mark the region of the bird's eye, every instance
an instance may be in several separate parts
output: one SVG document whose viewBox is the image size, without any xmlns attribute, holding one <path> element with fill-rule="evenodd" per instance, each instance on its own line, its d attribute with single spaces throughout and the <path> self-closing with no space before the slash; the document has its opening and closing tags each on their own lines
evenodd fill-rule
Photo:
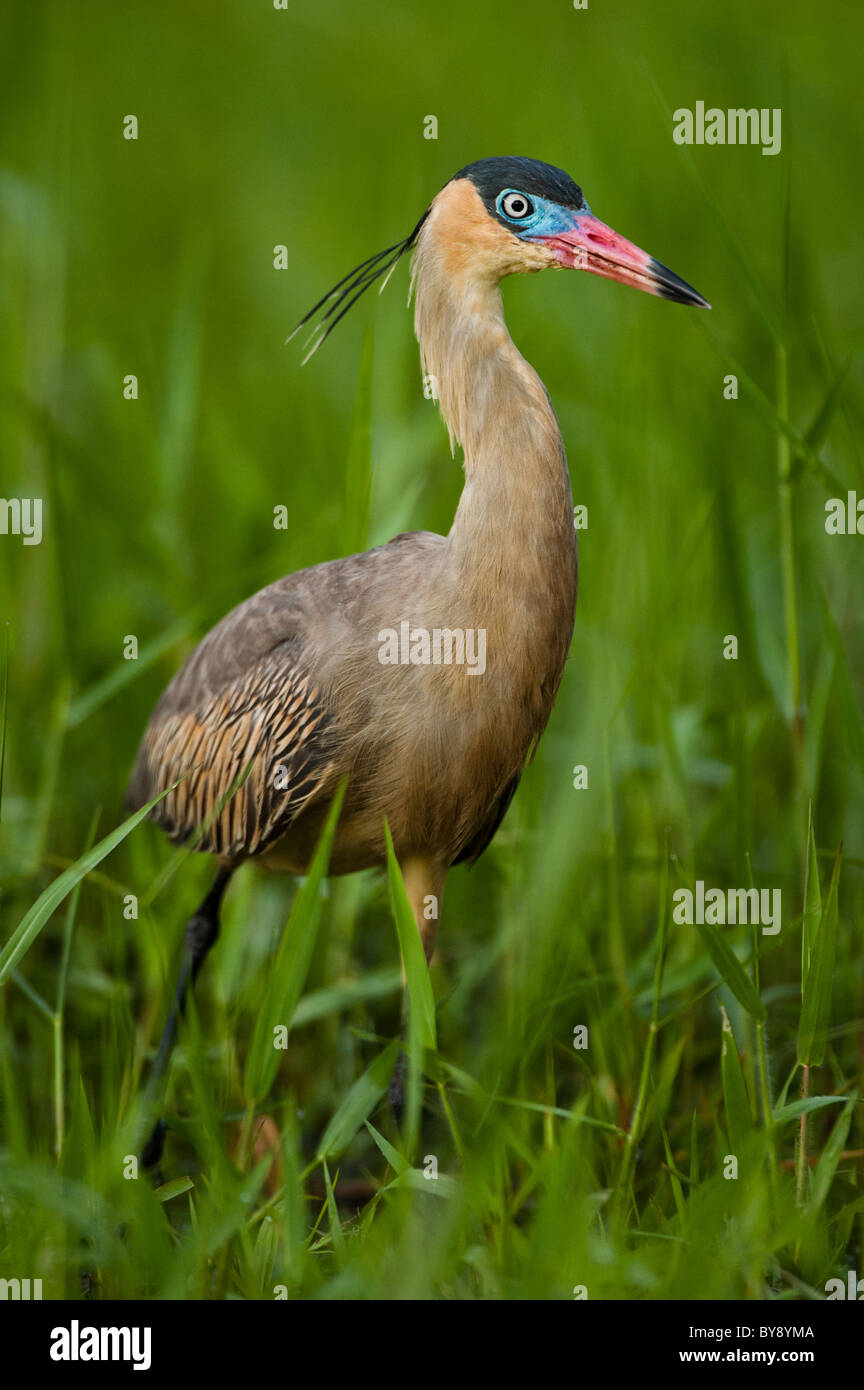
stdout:
<svg viewBox="0 0 864 1390">
<path fill-rule="evenodd" d="M 510 190 L 501 194 L 498 201 L 499 209 L 507 219 L 523 221 L 534 213 L 534 206 L 530 199 L 522 192 Z"/>
</svg>

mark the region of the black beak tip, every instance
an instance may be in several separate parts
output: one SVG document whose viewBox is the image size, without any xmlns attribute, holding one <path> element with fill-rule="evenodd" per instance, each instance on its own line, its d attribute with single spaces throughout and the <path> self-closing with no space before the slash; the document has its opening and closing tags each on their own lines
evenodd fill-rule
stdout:
<svg viewBox="0 0 864 1390">
<path fill-rule="evenodd" d="M 652 259 L 649 270 L 656 283 L 659 296 L 670 301 L 690 306 L 711 309 L 711 304 L 689 284 L 663 264 Z"/>
</svg>

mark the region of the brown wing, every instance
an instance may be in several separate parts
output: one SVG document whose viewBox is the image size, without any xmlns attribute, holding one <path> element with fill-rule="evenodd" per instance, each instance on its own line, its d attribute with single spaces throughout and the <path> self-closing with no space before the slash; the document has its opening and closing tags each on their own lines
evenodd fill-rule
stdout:
<svg viewBox="0 0 864 1390">
<path fill-rule="evenodd" d="M 472 866 L 489 846 L 506 814 L 518 786 L 521 773 L 511 778 L 491 808 L 489 815 L 462 845 L 452 862 L 453 865 L 464 863 Z"/>
<path fill-rule="evenodd" d="M 372 588 L 400 592 L 411 579 L 414 566 L 440 552 L 446 541 L 431 533 L 405 533 L 382 547 L 286 576 L 240 604 L 208 632 L 163 693 L 144 736 L 126 799 L 132 807 L 141 807 L 180 778 L 185 779 L 159 802 L 150 815 L 178 843 L 200 834 L 194 847 L 232 860 L 261 853 L 280 836 L 313 798 L 327 795 L 339 779 L 346 732 L 321 696 L 321 684 L 333 689 L 333 663 L 325 658 L 351 649 Z M 232 797 L 230 791 L 248 768 L 248 776 Z"/>
<path fill-rule="evenodd" d="M 333 772 L 330 726 L 311 679 L 296 665 L 297 642 L 281 643 L 216 692 L 190 708 L 178 708 L 170 686 L 144 736 L 130 784 L 129 802 L 140 806 L 179 779 L 183 779 L 149 814 L 177 842 L 194 841 L 194 848 L 232 860 L 259 854 L 283 832 Z"/>
</svg>

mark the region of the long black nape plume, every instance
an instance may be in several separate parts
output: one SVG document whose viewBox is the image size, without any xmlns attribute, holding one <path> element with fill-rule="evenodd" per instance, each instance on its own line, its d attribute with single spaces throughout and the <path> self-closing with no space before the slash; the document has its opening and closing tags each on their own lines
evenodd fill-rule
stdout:
<svg viewBox="0 0 864 1390">
<path fill-rule="evenodd" d="M 290 342 L 300 329 L 307 325 L 325 305 L 330 305 L 319 318 L 307 343 L 307 351 L 303 359 L 304 365 L 318 349 L 340 321 L 366 290 L 380 278 L 384 277 L 379 292 L 383 291 L 392 273 L 402 256 L 413 247 L 428 214 L 428 209 L 409 236 L 364 261 L 328 291 L 299 322 L 286 341 Z"/>
</svg>

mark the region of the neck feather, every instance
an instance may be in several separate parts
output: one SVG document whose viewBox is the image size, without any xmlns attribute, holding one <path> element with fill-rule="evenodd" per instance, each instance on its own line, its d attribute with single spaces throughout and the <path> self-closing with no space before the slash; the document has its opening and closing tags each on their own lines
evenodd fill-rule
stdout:
<svg viewBox="0 0 864 1390">
<path fill-rule="evenodd" d="M 424 374 L 431 380 L 452 440 L 464 447 L 466 472 L 481 463 L 499 429 L 502 413 L 543 450 L 554 443 L 556 453 L 564 453 L 557 421 L 541 380 L 512 343 L 505 321 L 499 284 L 495 278 L 481 273 L 454 275 L 451 259 L 442 253 L 432 236 L 423 237 L 413 260 L 412 283 L 415 295 L 415 326 Z"/>
<path fill-rule="evenodd" d="M 499 586 L 518 574 L 527 584 L 544 569 L 543 590 L 556 570 L 562 582 L 564 607 L 575 605 L 576 562 L 571 490 L 565 452 L 556 416 L 541 380 L 514 346 L 505 322 L 498 277 L 449 252 L 430 227 L 420 239 L 411 274 L 415 293 L 415 325 L 424 373 L 432 379 L 451 438 L 463 446 L 466 482 L 450 535 L 452 558 L 467 577 L 497 574 Z"/>
</svg>

